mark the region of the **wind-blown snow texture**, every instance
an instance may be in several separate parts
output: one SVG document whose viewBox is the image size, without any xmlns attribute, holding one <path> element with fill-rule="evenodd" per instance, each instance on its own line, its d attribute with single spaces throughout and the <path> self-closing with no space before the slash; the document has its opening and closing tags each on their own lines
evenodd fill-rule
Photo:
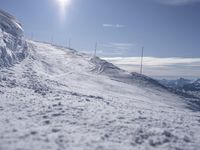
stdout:
<svg viewBox="0 0 200 150">
<path fill-rule="evenodd" d="M 4 67 L 0 69 L 0 149 L 3 150 L 44 150 L 67 149 L 74 150 L 78 149 L 91 150 L 108 150 L 159 149 L 172 149 L 198 150 L 200 146 L 200 116 L 199 112 L 195 112 L 188 108 L 187 99 L 171 93 L 154 80 L 137 74 L 131 74 L 118 68 L 111 64 L 97 58 L 91 58 L 87 55 L 71 50 L 65 48 L 37 42 L 27 41 L 28 54 L 23 61 L 8 68 Z"/>
</svg>

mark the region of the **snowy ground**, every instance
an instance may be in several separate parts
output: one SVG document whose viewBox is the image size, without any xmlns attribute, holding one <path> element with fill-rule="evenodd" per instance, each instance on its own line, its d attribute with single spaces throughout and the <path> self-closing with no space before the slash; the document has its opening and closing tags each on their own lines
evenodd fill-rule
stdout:
<svg viewBox="0 0 200 150">
<path fill-rule="evenodd" d="M 72 150 L 123 150 L 131 150 L 136 149 L 149 150 L 153 149 L 180 150 L 198 150 L 200 147 L 200 113 L 192 110 L 188 108 L 187 100 L 169 92 L 155 83 L 130 74 L 96 58 L 92 59 L 88 56 L 74 51 L 42 43 L 28 41 L 28 56 L 21 62 L 12 67 L 0 69 L 0 150 L 63 150 L 67 149 Z"/>
</svg>

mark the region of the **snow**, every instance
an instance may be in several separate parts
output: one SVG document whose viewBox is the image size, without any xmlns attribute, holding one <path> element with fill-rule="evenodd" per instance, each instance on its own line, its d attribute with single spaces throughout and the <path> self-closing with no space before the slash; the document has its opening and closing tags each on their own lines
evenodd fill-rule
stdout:
<svg viewBox="0 0 200 150">
<path fill-rule="evenodd" d="M 4 30 L 2 31 L 4 31 L 11 34 L 12 35 L 16 37 L 24 36 L 23 35 L 23 30 L 21 25 L 16 19 L 16 18 L 6 12 L 2 10 L 0 10 L 0 28 Z"/>
<path fill-rule="evenodd" d="M 92 58 L 88 55 L 61 47 L 45 43 L 30 41 L 26 41 L 27 45 L 27 55 L 19 62 L 9 67 L 1 67 L 0 73 L 0 149 L 5 150 L 25 150 L 29 149 L 34 150 L 46 150 L 64 149 L 77 150 L 102 150 L 128 150 L 139 149 L 144 150 L 163 149 L 165 150 L 172 149 L 194 150 L 200 148 L 200 116 L 199 111 L 194 111 L 186 98 L 177 95 L 170 92 L 155 81 L 150 78 L 134 73 L 130 73 L 120 69 L 109 63 L 96 57 Z M 2 45 L 7 48 L 3 41 Z"/>
<path fill-rule="evenodd" d="M 13 65 L 13 64 L 23 60 L 26 56 L 27 52 L 27 46 L 23 36 L 23 30 L 21 26 L 15 18 L 7 13 L 1 10 L 0 11 L 0 68 L 3 67 L 7 67 Z"/>
<path fill-rule="evenodd" d="M 120 69 L 98 58 L 93 58 L 75 51 L 53 46 L 49 44 L 40 43 L 28 41 L 29 53 L 26 59 L 12 67 L 1 69 L 0 89 L 1 93 L 0 140 L 0 149 L 53 149 L 154 149 L 197 149 L 200 145 L 199 122 L 200 116 L 198 112 L 194 112 L 187 108 L 187 103 L 180 97 L 155 84 L 134 76 L 131 80 L 131 74 Z"/>
</svg>

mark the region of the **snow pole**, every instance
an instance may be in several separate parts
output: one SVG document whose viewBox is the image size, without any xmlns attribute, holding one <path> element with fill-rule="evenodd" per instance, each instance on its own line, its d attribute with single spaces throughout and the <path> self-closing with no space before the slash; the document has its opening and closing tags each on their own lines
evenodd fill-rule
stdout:
<svg viewBox="0 0 200 150">
<path fill-rule="evenodd" d="M 52 46 L 54 42 L 54 37 L 52 35 L 51 37 L 51 42 Z"/>
<path fill-rule="evenodd" d="M 144 51 L 144 47 L 142 47 L 141 56 L 141 60 L 140 73 L 142 76 L 143 72 L 143 63 Z"/>
<path fill-rule="evenodd" d="M 69 39 L 68 44 L 69 49 L 71 49 L 71 39 Z"/>
<path fill-rule="evenodd" d="M 94 57 L 96 57 L 97 47 L 97 41 L 95 44 L 94 55 Z"/>
</svg>

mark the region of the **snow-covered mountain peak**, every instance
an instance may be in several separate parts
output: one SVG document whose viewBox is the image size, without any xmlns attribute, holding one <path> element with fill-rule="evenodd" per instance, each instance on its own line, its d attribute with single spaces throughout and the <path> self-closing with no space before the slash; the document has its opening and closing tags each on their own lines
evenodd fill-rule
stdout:
<svg viewBox="0 0 200 150">
<path fill-rule="evenodd" d="M 18 62 L 24 59 L 26 55 L 27 46 L 23 36 L 23 32 L 24 33 L 21 25 L 17 19 L 11 15 L 7 13 L 2 10 L 0 10 L 0 68 L 10 66 L 17 62 Z"/>
<path fill-rule="evenodd" d="M 19 21 L 13 16 L 6 12 L 2 10 L 0 10 L 0 27 L 2 31 L 9 33 L 14 36 L 23 36 L 23 31 L 21 23 L 19 23 Z"/>
<path fill-rule="evenodd" d="M 200 85 L 200 79 L 197 79 L 195 82 L 195 83 Z"/>
</svg>

